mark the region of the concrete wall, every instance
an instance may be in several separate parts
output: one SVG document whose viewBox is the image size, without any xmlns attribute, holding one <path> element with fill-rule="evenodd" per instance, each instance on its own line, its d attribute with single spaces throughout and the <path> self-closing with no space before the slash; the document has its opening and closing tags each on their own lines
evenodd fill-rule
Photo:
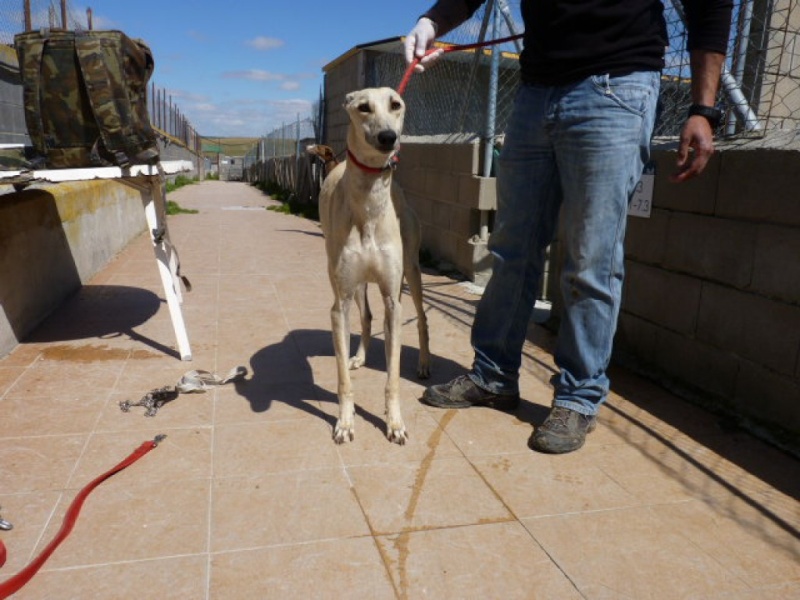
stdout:
<svg viewBox="0 0 800 600">
<path fill-rule="evenodd" d="M 653 151 L 657 171 L 651 218 L 629 217 L 626 245 L 626 279 L 614 359 L 654 378 L 688 398 L 738 418 L 748 427 L 767 431 L 775 440 L 800 435 L 800 186 L 800 141 L 787 134 L 776 134 L 760 141 L 720 143 L 705 173 L 699 179 L 676 186 L 667 179 L 675 163 L 674 144 L 655 144 Z M 445 144 L 404 138 L 396 177 L 423 224 L 423 245 L 437 260 L 450 262 L 466 277 L 481 284 L 491 275 L 491 258 L 479 236 L 482 212 L 491 226 L 495 204 L 494 179 L 480 177 L 482 152 L 479 143 Z M 554 301 L 553 327 L 557 327 L 560 298 L 558 287 L 558 245 L 555 241 L 547 296 Z"/>
<path fill-rule="evenodd" d="M 141 192 L 120 181 L 97 181 L 33 186 L 19 192 L 7 185 L 0 184 L 0 356 L 7 354 L 68 297 L 90 279 L 133 239 L 146 229 Z M 0 46 L 0 143 L 29 144 L 25 122 L 16 56 L 12 47 Z M 203 178 L 205 161 L 177 140 L 159 131 L 160 160 L 191 160 L 195 169 L 183 176 Z"/>
<path fill-rule="evenodd" d="M 676 159 L 673 145 L 654 144 L 657 171 L 651 218 L 629 217 L 626 252 L 626 283 L 615 347 L 615 359 L 637 369 L 690 398 L 735 417 L 752 429 L 768 431 L 771 438 L 800 437 L 800 176 L 800 139 L 795 130 L 774 133 L 764 140 L 722 143 L 702 178 L 676 186 L 667 180 Z M 486 249 L 484 232 L 491 231 L 495 206 L 494 179 L 481 177 L 483 152 L 479 143 L 445 144 L 403 136 L 397 177 L 423 224 L 423 246 L 436 260 L 450 262 L 466 277 L 480 284 L 491 274 L 491 258 Z M 364 86 L 364 55 L 357 52 L 326 69 L 326 142 L 341 153 L 347 121 L 340 102 L 345 92 Z M 554 303 L 552 325 L 557 328 L 560 300 L 558 285 L 558 240 L 553 245 L 543 294 Z"/>
<path fill-rule="evenodd" d="M 437 260 L 449 263 L 468 278 L 480 285 L 484 285 L 491 271 L 491 266 L 486 237 L 481 238 L 481 224 L 489 222 L 496 207 L 495 179 L 477 176 L 481 171 L 482 146 L 478 141 L 457 144 L 428 141 L 416 142 L 408 138 L 402 138 L 399 166 L 395 173 L 396 180 L 401 184 L 408 202 L 420 218 L 423 231 L 422 247 Z"/>
<path fill-rule="evenodd" d="M 90 279 L 133 239 L 146 229 L 141 192 L 118 182 L 92 181 L 34 187 L 18 192 L 9 191 L 9 186 L 0 186 L 0 356 L 7 354 L 68 297 Z"/>
<path fill-rule="evenodd" d="M 656 148 L 657 172 L 652 216 L 648 219 L 630 218 L 626 246 L 626 284 L 616 346 L 620 360 L 634 361 L 655 375 L 679 384 L 686 392 L 757 424 L 800 435 L 800 202 L 800 146 L 783 144 L 771 149 L 768 144 L 721 146 L 701 178 L 679 186 L 667 181 L 676 157 L 671 147 Z"/>
<path fill-rule="evenodd" d="M 687 398 L 739 420 L 741 424 L 779 442 L 796 444 L 800 435 L 800 208 L 797 191 L 800 187 L 800 145 L 784 138 L 776 141 L 720 144 L 705 173 L 698 179 L 678 185 L 667 180 L 675 165 L 674 143 L 654 144 L 653 156 L 658 166 L 650 218 L 629 217 L 626 241 L 626 275 L 622 307 L 615 342 L 615 361 L 638 370 Z M 560 248 L 556 240 L 549 292 L 554 304 L 550 326 L 557 329 L 561 300 L 558 278 Z"/>
</svg>

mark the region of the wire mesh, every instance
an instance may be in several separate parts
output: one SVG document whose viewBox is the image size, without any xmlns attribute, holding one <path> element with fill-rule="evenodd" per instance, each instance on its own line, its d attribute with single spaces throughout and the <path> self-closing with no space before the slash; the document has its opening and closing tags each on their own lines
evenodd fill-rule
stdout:
<svg viewBox="0 0 800 600">
<path fill-rule="evenodd" d="M 797 129 L 800 125 L 800 6 L 797 0 L 735 0 L 729 47 L 718 104 L 726 115 L 717 132 L 718 136 L 761 135 L 776 129 Z M 405 131 L 410 135 L 502 135 L 509 116 L 519 76 L 517 59 L 520 48 L 511 42 L 483 50 L 452 52 L 445 55 L 436 67 L 436 77 L 412 77 L 406 95 L 409 111 Z M 677 0 L 664 0 L 669 39 L 655 134 L 659 136 L 677 136 L 689 105 L 691 80 L 681 5 Z M 488 1 L 466 22 L 446 36 L 446 42 L 461 45 L 523 33 L 519 0 L 495 0 L 501 10 L 492 12 Z M 81 30 L 89 27 L 89 15 L 68 7 L 65 14 L 60 0 L 30 0 L 31 28 L 61 27 L 66 19 L 68 28 Z M 367 64 L 367 85 L 398 85 L 407 66 L 399 49 L 394 53 L 372 55 Z M 25 29 L 24 0 L 0 0 L 0 43 L 12 45 L 14 34 Z M 497 62 L 495 86 L 491 64 L 494 58 Z"/>
<path fill-rule="evenodd" d="M 717 136 L 762 135 L 773 129 L 797 129 L 800 123 L 800 10 L 797 0 L 735 0 L 729 45 L 718 102 L 725 116 L 717 132 Z M 405 129 L 408 135 L 482 136 L 501 136 L 511 112 L 514 91 L 519 81 L 518 46 L 515 41 L 485 49 L 447 52 L 435 67 L 436 77 L 412 76 L 404 98 L 409 108 Z M 691 79 L 689 55 L 686 49 L 687 36 L 681 2 L 665 1 L 664 11 L 668 36 L 655 136 L 675 136 L 679 134 L 691 102 Z M 500 11 L 493 14 L 488 1 L 465 23 L 445 36 L 445 41 L 456 46 L 517 35 L 524 30 L 520 15 L 520 0 L 497 0 Z M 407 68 L 400 48 L 396 52 L 370 55 L 366 62 L 367 86 L 397 86 Z M 496 89 L 491 88 L 491 62 L 497 51 Z"/>
<path fill-rule="evenodd" d="M 285 123 L 263 136 L 260 140 L 246 155 L 244 161 L 245 169 L 262 160 L 275 157 L 299 156 L 305 152 L 305 145 L 319 141 L 318 134 L 318 125 L 313 118 L 307 118 L 291 123 Z"/>
<path fill-rule="evenodd" d="M 14 35 L 27 29 L 35 30 L 45 28 L 64 28 L 76 31 L 92 30 L 91 9 L 85 11 L 75 10 L 69 3 L 58 0 L 29 0 L 30 11 L 26 15 L 25 0 L 0 0 L 0 43 L 13 46 Z M 199 135 L 166 90 L 152 84 L 148 89 L 148 104 L 151 124 L 168 137 L 170 142 L 178 141 L 197 153 L 200 147 Z M 0 134 L 11 133 L 0 129 Z M 0 97 L 1 103 L 5 97 Z M 21 104 L 18 111 L 22 111 Z"/>
<path fill-rule="evenodd" d="M 89 19 L 88 12 L 82 12 L 74 8 L 67 2 L 62 4 L 61 0 L 29 0 L 30 8 L 30 29 L 55 28 L 64 28 L 78 31 L 89 29 Z M 9 45 L 13 44 L 14 35 L 26 29 L 25 0 L 0 0 L 0 43 Z"/>
</svg>

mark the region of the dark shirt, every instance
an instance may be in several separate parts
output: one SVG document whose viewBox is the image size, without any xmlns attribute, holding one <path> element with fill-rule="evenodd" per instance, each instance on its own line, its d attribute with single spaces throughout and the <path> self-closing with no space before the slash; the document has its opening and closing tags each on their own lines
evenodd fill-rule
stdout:
<svg viewBox="0 0 800 600">
<path fill-rule="evenodd" d="M 603 74 L 620 75 L 636 71 L 663 69 L 665 51 L 668 41 L 662 0 L 521 0 L 521 13 L 525 25 L 524 48 L 520 58 L 522 80 L 529 83 L 557 85 L 573 82 L 592 75 Z M 687 50 L 705 50 L 726 54 L 733 0 L 685 0 L 684 5 L 688 31 Z M 425 15 L 437 23 L 439 38 L 472 15 L 484 0 L 439 0 Z"/>
</svg>

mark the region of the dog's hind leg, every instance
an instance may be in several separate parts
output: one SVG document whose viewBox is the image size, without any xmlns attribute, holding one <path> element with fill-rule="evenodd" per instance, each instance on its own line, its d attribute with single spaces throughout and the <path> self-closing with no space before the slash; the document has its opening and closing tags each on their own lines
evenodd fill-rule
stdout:
<svg viewBox="0 0 800 600">
<path fill-rule="evenodd" d="M 339 417 L 334 428 L 333 437 L 334 441 L 340 444 L 354 439 L 354 415 L 355 411 L 353 393 L 348 364 L 350 341 L 349 314 L 352 297 L 341 298 L 337 292 L 331 312 L 331 319 L 338 380 L 337 394 L 339 405 Z"/>
<path fill-rule="evenodd" d="M 360 314 L 361 326 L 361 333 L 359 345 L 357 351 L 349 360 L 349 369 L 357 369 L 365 364 L 366 357 L 371 337 L 372 314 L 369 305 L 367 294 L 367 284 L 365 283 L 358 286 L 355 292 L 354 298 Z"/>
<path fill-rule="evenodd" d="M 385 313 L 385 340 L 387 371 L 387 381 L 385 391 L 386 419 L 387 430 L 386 434 L 389 441 L 402 445 L 407 441 L 408 437 L 401 413 L 399 394 L 402 313 L 399 290 L 397 294 L 384 295 Z"/>
<path fill-rule="evenodd" d="M 418 379 L 427 379 L 430 375 L 430 360 L 429 341 L 427 317 L 424 309 L 422 288 L 421 271 L 418 264 L 406 265 L 405 276 L 416 311 L 417 315 L 417 323 L 419 338 L 419 356 L 417 372 Z"/>
</svg>

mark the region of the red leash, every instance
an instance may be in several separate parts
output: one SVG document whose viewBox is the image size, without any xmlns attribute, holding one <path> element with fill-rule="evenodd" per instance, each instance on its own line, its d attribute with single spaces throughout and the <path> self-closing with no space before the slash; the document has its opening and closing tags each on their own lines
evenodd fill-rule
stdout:
<svg viewBox="0 0 800 600">
<path fill-rule="evenodd" d="M 132 453 L 128 457 L 111 469 L 93 480 L 80 491 L 71 504 L 64 518 L 61 528 L 56 536 L 38 556 L 20 572 L 6 581 L 0 584 L 0 600 L 4 600 L 21 589 L 39 570 L 54 551 L 72 531 L 86 497 L 99 485 L 118 472 L 128 467 L 156 447 L 167 436 L 159 435 L 153 440 L 144 442 Z M 5 563 L 7 554 L 4 544 L 0 540 L 0 568 Z"/>
<path fill-rule="evenodd" d="M 396 91 L 401 95 L 403 95 L 416 65 L 420 62 L 421 59 L 441 49 L 446 53 L 456 51 L 460 51 L 490 46 L 516 40 L 522 38 L 524 34 L 520 34 L 488 41 L 463 45 L 453 45 L 442 48 L 431 48 L 421 57 L 415 57 L 408 67 Z"/>
</svg>

